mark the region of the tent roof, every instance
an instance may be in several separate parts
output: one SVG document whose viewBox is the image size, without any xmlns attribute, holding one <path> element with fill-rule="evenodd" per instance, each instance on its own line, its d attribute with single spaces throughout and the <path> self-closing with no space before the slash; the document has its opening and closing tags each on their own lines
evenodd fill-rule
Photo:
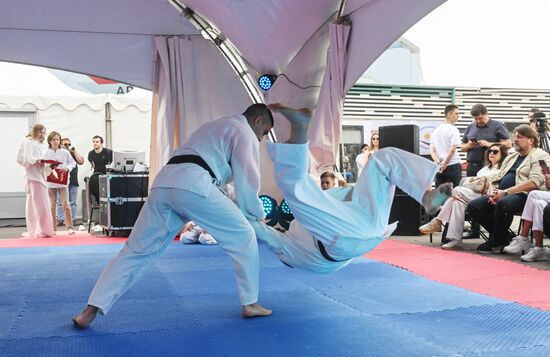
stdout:
<svg viewBox="0 0 550 357">
<path fill-rule="evenodd" d="M 0 60 L 36 64 L 104 77 L 146 88 L 152 89 L 153 35 L 199 35 L 194 27 L 166 0 L 48 0 L 3 0 L 0 15 Z M 281 73 L 312 38 L 316 37 L 335 15 L 341 0 L 279 0 L 275 1 L 239 0 L 182 0 L 199 14 L 210 20 L 233 42 L 254 72 Z M 350 14 L 354 25 L 350 41 L 349 61 L 345 86 L 350 87 L 366 68 L 396 39 L 422 17 L 446 0 L 424 0 L 420 2 L 405 0 L 347 0 L 344 14 Z M 310 52 L 312 69 L 306 73 L 323 72 L 328 41 L 322 34 L 321 39 L 325 44 Z M 305 83 L 308 78 L 295 78 L 297 83 Z"/>
<path fill-rule="evenodd" d="M 42 67 L 0 62 L 0 108 L 6 109 L 19 110 L 26 108 L 30 105 L 37 109 L 44 110 L 53 105 L 60 105 L 68 110 L 72 110 L 81 105 L 86 105 L 94 110 L 103 110 L 105 103 L 109 101 L 115 109 L 122 110 L 128 106 L 134 106 L 144 113 L 151 110 L 151 92 L 137 88 L 124 95 L 108 94 L 92 94 L 70 88 L 47 69 Z"/>
</svg>

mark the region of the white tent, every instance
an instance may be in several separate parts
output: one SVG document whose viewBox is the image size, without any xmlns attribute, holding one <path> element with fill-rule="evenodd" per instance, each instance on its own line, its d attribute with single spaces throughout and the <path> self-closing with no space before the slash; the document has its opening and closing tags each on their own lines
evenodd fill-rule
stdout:
<svg viewBox="0 0 550 357">
<path fill-rule="evenodd" d="M 152 164 L 161 164 L 170 149 L 185 139 L 201 122 L 243 110 L 243 106 L 252 102 L 240 81 L 248 76 L 256 78 L 263 73 L 282 74 L 264 100 L 271 102 L 278 101 L 299 107 L 316 105 L 326 65 L 329 42 L 328 26 L 340 15 L 348 15 L 352 25 L 347 50 L 343 89 L 345 93 L 375 59 L 405 31 L 445 0 L 261 0 L 96 0 L 51 0 L 46 2 L 37 0 L 4 0 L 0 17 L 0 60 L 41 65 L 95 75 L 153 90 L 155 94 L 153 102 L 152 147 L 159 152 L 152 156 Z M 245 65 L 238 75 L 219 53 L 214 44 L 221 46 L 230 42 L 237 49 L 236 57 Z M 220 31 L 203 31 L 215 40 L 209 43 L 189 20 L 196 14 Z M 176 75 L 180 82 L 159 89 L 160 79 L 169 74 Z M 284 140 L 289 130 L 282 121 L 276 123 L 275 134 Z M 334 148 L 337 143 L 328 140 L 316 144 Z M 334 123 L 318 123 L 332 128 Z"/>
<path fill-rule="evenodd" d="M 39 67 L 0 62 L 0 130 L 7 134 L 3 141 L 3 154 L 0 159 L 0 166 L 10 175 L 2 175 L 0 182 L 0 218 L 24 217 L 24 170 L 15 161 L 18 146 L 23 140 L 30 126 L 37 121 L 44 124 L 49 132 L 54 130 L 59 132 L 64 137 L 69 137 L 76 148 L 86 157 L 91 147 L 91 140 L 93 135 L 110 136 L 113 150 L 133 150 L 149 152 L 151 104 L 151 92 L 139 88 L 123 95 L 104 94 L 94 95 L 69 88 L 45 68 Z M 88 174 L 91 166 L 87 163 L 79 167 L 79 181 L 82 186 L 84 176 Z M 107 102 L 109 107 L 110 121 L 106 123 L 106 106 Z"/>
</svg>

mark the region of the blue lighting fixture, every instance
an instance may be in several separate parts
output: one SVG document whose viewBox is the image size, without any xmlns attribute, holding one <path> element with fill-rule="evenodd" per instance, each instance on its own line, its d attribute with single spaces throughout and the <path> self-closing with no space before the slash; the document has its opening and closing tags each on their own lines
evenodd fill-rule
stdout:
<svg viewBox="0 0 550 357">
<path fill-rule="evenodd" d="M 273 85 L 278 77 L 276 75 L 268 74 L 262 74 L 258 79 L 258 84 L 260 88 L 264 91 L 268 91 Z"/>
<path fill-rule="evenodd" d="M 294 220 L 294 217 L 291 210 L 286 201 L 287 200 L 283 200 L 280 205 L 279 208 L 279 222 L 280 226 L 287 230 L 288 230 L 291 221 Z"/>
<path fill-rule="evenodd" d="M 260 195 L 259 197 L 262 202 L 263 207 L 266 215 L 266 224 L 270 226 L 274 226 L 277 224 L 279 216 L 277 202 L 275 199 L 269 196 L 265 195 Z"/>
</svg>

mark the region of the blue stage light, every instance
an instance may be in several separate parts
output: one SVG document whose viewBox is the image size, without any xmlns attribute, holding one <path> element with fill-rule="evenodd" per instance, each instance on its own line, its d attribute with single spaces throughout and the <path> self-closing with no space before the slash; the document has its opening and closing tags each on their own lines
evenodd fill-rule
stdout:
<svg viewBox="0 0 550 357">
<path fill-rule="evenodd" d="M 266 224 L 270 226 L 274 226 L 277 224 L 279 216 L 277 203 L 275 199 L 269 196 L 265 195 L 260 195 L 259 197 L 262 202 L 263 208 L 266 215 Z"/>
<path fill-rule="evenodd" d="M 277 78 L 277 76 L 276 75 L 268 74 L 262 74 L 258 79 L 258 84 L 260 88 L 264 91 L 268 91 L 273 85 Z"/>
<path fill-rule="evenodd" d="M 286 201 L 287 200 L 283 200 L 280 205 L 279 208 L 279 225 L 285 229 L 288 230 L 291 221 L 294 220 L 294 217 L 291 210 Z"/>
</svg>

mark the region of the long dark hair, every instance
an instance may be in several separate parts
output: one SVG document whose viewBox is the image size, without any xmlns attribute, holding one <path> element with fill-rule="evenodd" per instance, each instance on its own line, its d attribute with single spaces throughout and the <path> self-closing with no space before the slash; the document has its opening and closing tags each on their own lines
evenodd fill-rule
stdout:
<svg viewBox="0 0 550 357">
<path fill-rule="evenodd" d="M 500 168 L 504 160 L 508 155 L 508 151 L 507 147 L 503 144 L 492 144 L 485 152 L 484 157 L 485 163 L 489 165 L 489 168 L 492 168 L 492 164 L 490 160 L 489 159 L 489 150 L 494 147 L 498 147 L 499 151 L 500 151 L 501 157 L 500 161 L 497 163 L 497 167 Z"/>
</svg>

